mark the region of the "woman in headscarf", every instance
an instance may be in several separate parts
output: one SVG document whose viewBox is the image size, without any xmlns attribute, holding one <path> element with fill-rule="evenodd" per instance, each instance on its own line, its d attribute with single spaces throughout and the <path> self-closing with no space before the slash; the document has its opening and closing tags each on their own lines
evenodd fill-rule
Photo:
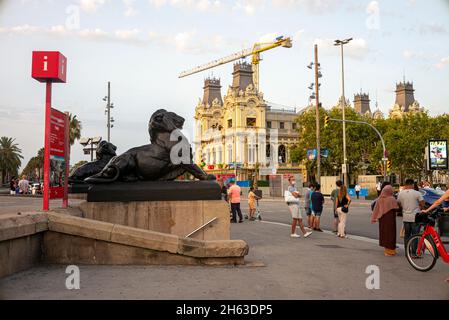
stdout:
<svg viewBox="0 0 449 320">
<path fill-rule="evenodd" d="M 394 191 L 391 185 L 386 185 L 382 191 L 377 201 L 372 215 L 371 222 L 374 223 L 379 222 L 379 245 L 384 247 L 384 252 L 385 256 L 392 256 L 396 255 L 396 213 L 399 208 L 396 200 L 393 195 Z"/>
</svg>

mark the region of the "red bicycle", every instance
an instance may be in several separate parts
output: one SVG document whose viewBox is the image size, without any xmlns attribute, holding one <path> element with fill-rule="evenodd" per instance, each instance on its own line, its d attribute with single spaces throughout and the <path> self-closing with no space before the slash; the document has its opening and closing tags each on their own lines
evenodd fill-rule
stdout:
<svg viewBox="0 0 449 320">
<path fill-rule="evenodd" d="M 406 255 L 408 261 L 417 271 L 426 272 L 432 269 L 435 265 L 437 260 L 440 256 L 445 263 L 449 263 L 449 255 L 444 246 L 439 235 L 434 228 L 436 222 L 441 216 L 444 210 L 437 208 L 429 214 L 420 214 L 416 216 L 416 222 L 425 226 L 424 230 L 422 233 L 414 235 L 410 238 L 405 247 Z"/>
</svg>

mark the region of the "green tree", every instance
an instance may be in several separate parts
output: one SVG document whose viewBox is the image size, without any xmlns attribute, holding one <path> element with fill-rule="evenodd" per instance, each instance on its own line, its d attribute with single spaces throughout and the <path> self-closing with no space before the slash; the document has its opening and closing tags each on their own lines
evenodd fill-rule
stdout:
<svg viewBox="0 0 449 320">
<path fill-rule="evenodd" d="M 42 148 L 38 151 L 37 156 L 31 158 L 21 173 L 28 176 L 30 180 L 34 180 L 41 181 L 43 172 L 42 172 L 44 164 L 44 148 Z"/>
<path fill-rule="evenodd" d="M 88 163 L 88 161 L 83 160 L 78 162 L 71 168 L 71 173 L 72 173 L 76 170 L 83 165 Z"/>
<path fill-rule="evenodd" d="M 21 149 L 19 148 L 17 143 L 15 143 L 15 139 L 7 137 L 0 137 L 0 168 L 2 180 L 4 183 L 6 178 L 9 180 L 13 175 L 17 175 L 18 170 L 21 165 L 21 160 L 23 157 L 21 154 Z"/>
<path fill-rule="evenodd" d="M 81 134 L 82 126 L 81 121 L 78 120 L 76 115 L 70 114 L 69 117 L 69 129 L 70 145 L 72 146 L 75 142 L 75 141 L 80 139 L 81 138 Z"/>
</svg>

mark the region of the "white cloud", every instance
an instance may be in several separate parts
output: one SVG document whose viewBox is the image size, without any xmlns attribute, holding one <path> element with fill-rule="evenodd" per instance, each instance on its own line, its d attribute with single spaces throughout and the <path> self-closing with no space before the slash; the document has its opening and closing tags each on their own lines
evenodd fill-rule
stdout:
<svg viewBox="0 0 449 320">
<path fill-rule="evenodd" d="M 449 65 L 449 55 L 448 57 L 442 58 L 438 64 L 437 63 L 437 67 L 441 69 L 445 67 L 447 65 Z"/>
<path fill-rule="evenodd" d="M 440 24 L 433 23 L 430 23 L 426 24 L 421 24 L 419 27 L 418 32 L 423 35 L 432 34 L 449 34 L 449 33 L 448 29 L 444 26 Z"/>
<path fill-rule="evenodd" d="M 257 9 L 258 10 L 263 9 L 265 2 L 264 0 L 237 0 L 232 8 L 235 11 L 239 11 L 243 12 L 248 15 L 254 15 Z"/>
<path fill-rule="evenodd" d="M 95 13 L 98 9 L 100 7 L 104 5 L 107 1 L 108 0 L 80 0 L 80 3 L 81 9 L 89 13 Z"/>
<path fill-rule="evenodd" d="M 215 35 L 199 34 L 196 30 L 192 30 L 173 34 L 160 34 L 153 32 L 149 32 L 148 35 L 150 41 L 164 47 L 174 48 L 178 52 L 189 54 L 217 53 L 227 49 L 230 45 L 230 41 L 219 35 Z"/>
<path fill-rule="evenodd" d="M 130 17 L 135 16 L 139 13 L 137 9 L 136 11 L 134 4 L 135 6 L 135 0 L 123 0 L 123 1 L 125 8 L 124 14 L 126 17 Z"/>
<path fill-rule="evenodd" d="M 418 60 L 416 59 L 423 60 L 429 60 L 433 57 L 427 56 L 424 52 L 420 51 L 416 51 L 408 49 L 407 49 L 403 51 L 403 56 L 405 59 L 409 59 Z"/>
<path fill-rule="evenodd" d="M 319 14 L 334 11 L 339 8 L 343 0 L 272 0 L 273 6 L 281 8 L 289 8 L 293 7 L 306 10 L 306 11 Z"/>
<path fill-rule="evenodd" d="M 368 45 L 365 39 L 361 38 L 355 38 L 349 43 L 344 46 L 344 51 L 345 57 L 350 57 L 356 59 L 362 59 L 368 54 L 370 50 Z M 321 52 L 325 54 L 335 55 L 340 54 L 340 50 L 334 46 L 334 39 L 315 39 L 314 44 L 317 44 Z"/>
<path fill-rule="evenodd" d="M 295 33 L 293 37 L 293 41 L 297 43 L 301 41 L 302 41 L 304 33 L 304 29 L 300 29 L 302 30 L 299 30 Z"/>
<path fill-rule="evenodd" d="M 136 28 L 134 29 L 126 29 L 114 31 L 117 38 L 124 40 L 136 40 L 139 34 L 140 34 L 140 30 Z"/>
<path fill-rule="evenodd" d="M 166 0 L 149 0 L 150 4 L 151 5 L 157 8 L 159 8 L 167 4 L 168 1 Z"/>
<path fill-rule="evenodd" d="M 209 12 L 213 11 L 217 12 L 224 8 L 223 3 L 219 0 L 149 0 L 150 5 L 156 8 L 160 8 L 167 5 L 171 6 L 177 9 L 183 9 L 196 10 L 202 12 Z"/>
</svg>

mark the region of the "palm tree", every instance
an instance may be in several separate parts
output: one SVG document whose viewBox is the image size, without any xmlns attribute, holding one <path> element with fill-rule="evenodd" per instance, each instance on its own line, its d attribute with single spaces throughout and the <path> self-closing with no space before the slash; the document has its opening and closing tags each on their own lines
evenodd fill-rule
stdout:
<svg viewBox="0 0 449 320">
<path fill-rule="evenodd" d="M 14 143 L 15 139 L 7 137 L 0 137 L 0 167 L 2 182 L 5 182 L 6 177 L 10 178 L 11 175 L 15 175 L 21 165 L 21 160 L 23 157 L 21 154 L 21 150 L 18 146 L 18 144 Z"/>
<path fill-rule="evenodd" d="M 75 142 L 75 141 L 80 139 L 81 137 L 81 130 L 82 128 L 81 121 L 78 120 L 76 115 L 70 114 L 69 117 L 69 128 L 70 146 L 72 146 Z"/>
</svg>

